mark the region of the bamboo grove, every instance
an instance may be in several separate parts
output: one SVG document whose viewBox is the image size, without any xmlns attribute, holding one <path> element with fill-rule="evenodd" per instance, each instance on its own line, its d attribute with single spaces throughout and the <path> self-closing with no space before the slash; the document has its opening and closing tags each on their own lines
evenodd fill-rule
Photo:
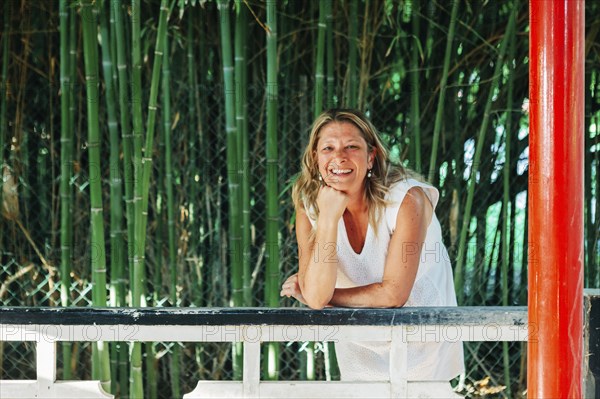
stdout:
<svg viewBox="0 0 600 399">
<path fill-rule="evenodd" d="M 279 296 L 280 284 L 298 268 L 291 194 L 312 119 L 327 107 L 356 107 L 367 113 L 381 133 L 393 160 L 418 171 L 440 189 L 441 199 L 437 210 L 451 258 L 460 305 L 513 305 L 527 303 L 528 11 L 525 1 L 318 0 L 54 0 L 50 1 L 10 0 L 2 3 L 0 124 L 1 204 L 0 233 L 0 304 L 6 305 L 55 306 L 270 306 L 299 306 Z M 105 389 L 122 397 L 178 397 L 192 390 L 197 379 L 241 379 L 242 345 L 167 343 L 140 344 L 61 344 L 61 378 L 98 378 Z M 600 3 L 589 1 L 586 6 L 585 287 L 600 286 L 600 211 L 598 174 L 600 141 Z M 520 397 L 525 390 L 524 344 L 466 343 L 467 375 L 457 383 L 463 394 Z M 334 347 L 317 342 L 295 345 L 270 344 L 263 347 L 263 379 L 337 379 Z M 22 378 L 35 371 L 32 348 L 6 343 L 0 346 L 1 378 Z"/>
</svg>

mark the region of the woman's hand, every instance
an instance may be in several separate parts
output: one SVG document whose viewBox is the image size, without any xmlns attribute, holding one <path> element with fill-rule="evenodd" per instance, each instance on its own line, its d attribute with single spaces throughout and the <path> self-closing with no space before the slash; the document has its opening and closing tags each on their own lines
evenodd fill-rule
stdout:
<svg viewBox="0 0 600 399">
<path fill-rule="evenodd" d="M 300 302 L 306 305 L 306 302 L 303 297 L 300 288 L 298 278 L 298 274 L 296 273 L 291 276 L 283 283 L 280 295 L 281 296 L 293 297 Z"/>
<path fill-rule="evenodd" d="M 344 212 L 349 201 L 349 196 L 343 192 L 329 186 L 322 186 L 319 190 L 317 198 L 317 203 L 319 210 L 319 221 L 324 220 L 328 220 L 337 225 Z"/>
</svg>

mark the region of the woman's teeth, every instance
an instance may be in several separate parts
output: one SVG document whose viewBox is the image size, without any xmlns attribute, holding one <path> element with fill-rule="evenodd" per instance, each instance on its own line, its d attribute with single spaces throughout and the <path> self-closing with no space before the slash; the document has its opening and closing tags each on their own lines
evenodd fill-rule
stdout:
<svg viewBox="0 0 600 399">
<path fill-rule="evenodd" d="M 338 175 L 343 174 L 347 174 L 351 172 L 353 170 L 347 169 L 343 169 L 339 170 L 332 170 L 331 172 L 334 174 Z"/>
</svg>

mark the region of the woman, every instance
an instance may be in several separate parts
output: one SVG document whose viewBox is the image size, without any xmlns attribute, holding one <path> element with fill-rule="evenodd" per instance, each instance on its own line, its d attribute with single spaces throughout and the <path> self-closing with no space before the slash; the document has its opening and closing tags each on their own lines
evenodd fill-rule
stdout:
<svg viewBox="0 0 600 399">
<path fill-rule="evenodd" d="M 324 111 L 314 122 L 307 147 L 302 158 L 302 171 L 293 188 L 292 195 L 296 211 L 296 233 L 299 249 L 299 271 L 283 283 L 281 295 L 294 298 L 314 309 L 321 309 L 326 306 L 357 307 L 446 306 L 457 306 L 448 254 L 442 242 L 440 226 L 434 212 L 439 196 L 435 188 L 412 178 L 402 167 L 389 165 L 387 151 L 369 120 L 361 112 L 345 109 Z M 462 342 L 409 343 L 409 380 L 451 380 L 464 370 Z M 389 380 L 389 343 L 365 342 L 335 344 L 342 380 Z"/>
</svg>

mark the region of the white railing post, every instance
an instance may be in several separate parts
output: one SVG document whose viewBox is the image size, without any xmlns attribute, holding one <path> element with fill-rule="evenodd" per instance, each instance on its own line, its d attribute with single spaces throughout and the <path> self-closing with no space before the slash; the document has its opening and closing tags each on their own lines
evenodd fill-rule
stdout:
<svg viewBox="0 0 600 399">
<path fill-rule="evenodd" d="M 259 398 L 260 369 L 260 341 L 256 342 L 247 342 L 243 342 L 243 390 L 245 398 Z"/>
<path fill-rule="evenodd" d="M 48 342 L 46 337 L 40 336 L 36 346 L 36 366 L 38 387 L 41 395 L 45 391 L 50 391 L 56 380 L 56 341 Z"/>
<path fill-rule="evenodd" d="M 408 386 L 406 377 L 408 368 L 408 344 L 406 338 L 406 326 L 394 326 L 392 329 L 392 334 L 390 356 L 390 366 L 389 370 L 390 384 L 390 398 L 408 398 Z"/>
</svg>

